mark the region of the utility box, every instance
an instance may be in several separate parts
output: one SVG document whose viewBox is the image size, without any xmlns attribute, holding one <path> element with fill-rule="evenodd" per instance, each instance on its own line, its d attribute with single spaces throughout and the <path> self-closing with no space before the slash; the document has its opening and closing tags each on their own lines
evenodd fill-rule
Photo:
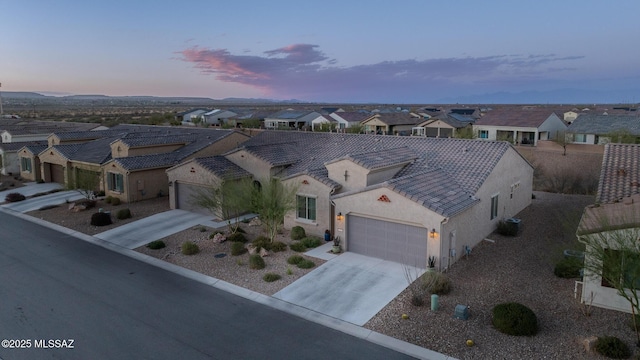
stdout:
<svg viewBox="0 0 640 360">
<path fill-rule="evenodd" d="M 505 221 L 508 227 L 509 225 L 509 233 L 516 235 L 519 233 L 521 224 L 521 219 L 513 218 L 509 218 L 505 220 Z"/>
<path fill-rule="evenodd" d="M 467 320 L 469 316 L 469 310 L 468 306 L 458 304 L 460 305 L 456 305 L 454 314 L 454 318 L 460 319 L 463 320 Z"/>
</svg>

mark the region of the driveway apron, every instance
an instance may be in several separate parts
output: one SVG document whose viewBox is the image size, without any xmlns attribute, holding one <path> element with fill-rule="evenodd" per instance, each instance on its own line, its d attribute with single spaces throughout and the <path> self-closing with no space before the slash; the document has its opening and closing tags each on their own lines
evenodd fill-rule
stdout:
<svg viewBox="0 0 640 360">
<path fill-rule="evenodd" d="M 197 225 L 201 224 L 210 220 L 211 216 L 204 215 L 181 210 L 171 210 L 147 217 L 95 235 L 95 237 L 129 249 L 134 249 L 155 240 L 157 240 Z"/>
<path fill-rule="evenodd" d="M 415 278 L 425 271 L 397 263 L 346 252 L 325 263 L 319 267 L 275 294 L 275 298 L 309 309 L 361 326 L 367 322 L 408 286 L 405 270 Z"/>
</svg>

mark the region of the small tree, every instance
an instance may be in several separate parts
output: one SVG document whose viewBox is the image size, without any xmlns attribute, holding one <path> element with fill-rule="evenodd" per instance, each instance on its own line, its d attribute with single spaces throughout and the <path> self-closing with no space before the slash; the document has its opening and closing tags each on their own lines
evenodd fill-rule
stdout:
<svg viewBox="0 0 640 360">
<path fill-rule="evenodd" d="M 266 229 L 267 234 L 271 242 L 273 242 L 277 234 L 278 229 L 283 220 L 286 213 L 296 208 L 296 196 L 297 188 L 292 186 L 286 185 L 276 178 L 272 178 L 261 182 L 261 186 L 252 185 L 251 192 L 251 207 L 252 211 L 258 214 Z"/>
<path fill-rule="evenodd" d="M 574 137 L 572 133 L 568 133 L 565 131 L 557 131 L 556 136 L 552 141 L 557 144 L 563 148 L 563 156 L 566 156 L 567 146 L 569 144 L 573 142 Z"/>
<path fill-rule="evenodd" d="M 640 313 L 640 257 L 640 230 L 634 221 L 624 220 L 625 216 L 618 215 L 613 223 L 604 216 L 599 216 L 599 211 L 585 211 L 578 232 L 578 238 L 585 246 L 584 277 L 600 280 L 602 285 L 615 289 L 617 294 L 629 302 L 633 317 L 633 322 L 637 337 L 638 345 L 640 345 L 640 334 L 636 320 L 636 315 Z"/>
<path fill-rule="evenodd" d="M 75 190 L 82 194 L 86 199 L 91 200 L 95 199 L 95 193 L 98 189 L 99 183 L 100 183 L 101 173 L 99 172 L 79 168 L 75 168 L 73 173 L 67 184 L 67 189 L 71 190 Z"/>
<path fill-rule="evenodd" d="M 348 133 L 360 134 L 364 133 L 364 126 L 360 124 L 351 124 L 349 127 L 345 128 L 345 132 Z"/>
<path fill-rule="evenodd" d="M 249 178 L 240 180 L 225 180 L 220 186 L 210 185 L 205 189 L 196 191 L 191 200 L 194 204 L 209 210 L 215 214 L 219 212 L 222 217 L 226 219 L 228 228 L 230 233 L 236 233 L 240 225 L 239 217 L 249 209 L 251 201 L 251 194 L 253 186 Z"/>
<path fill-rule="evenodd" d="M 463 139 L 475 139 L 479 136 L 478 135 L 477 131 L 474 131 L 472 126 L 470 125 L 469 125 L 463 128 L 457 129 L 456 129 L 455 133 L 454 138 Z"/>
</svg>

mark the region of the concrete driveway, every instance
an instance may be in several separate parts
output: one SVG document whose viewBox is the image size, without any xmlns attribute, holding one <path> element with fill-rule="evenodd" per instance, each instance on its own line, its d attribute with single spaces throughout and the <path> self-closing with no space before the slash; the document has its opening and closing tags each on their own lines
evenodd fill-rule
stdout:
<svg viewBox="0 0 640 360">
<path fill-rule="evenodd" d="M 84 196 L 78 192 L 73 190 L 69 191 L 61 191 L 45 195 L 27 199 L 23 201 L 1 205 L 6 208 L 18 212 L 25 213 L 31 211 L 37 210 L 46 205 L 57 205 L 64 204 L 67 202 L 72 202 L 83 198 Z M 55 183 L 26 183 L 25 186 L 11 189 L 0 192 L 0 202 L 2 202 L 8 193 L 20 193 L 28 197 L 38 193 L 45 193 L 54 190 L 62 189 L 62 185 Z"/>
<path fill-rule="evenodd" d="M 165 212 L 159 213 L 118 227 L 95 235 L 95 237 L 129 249 L 133 249 L 151 242 L 200 224 L 205 224 L 210 222 L 211 216 L 199 214 L 182 210 L 170 210 Z"/>
<path fill-rule="evenodd" d="M 274 295 L 275 298 L 337 318 L 359 326 L 363 325 L 368 321 L 408 286 L 405 274 L 405 266 L 401 264 L 347 252 L 332 259 L 280 291 Z M 411 274 L 422 274 L 424 270 L 408 267 Z"/>
</svg>

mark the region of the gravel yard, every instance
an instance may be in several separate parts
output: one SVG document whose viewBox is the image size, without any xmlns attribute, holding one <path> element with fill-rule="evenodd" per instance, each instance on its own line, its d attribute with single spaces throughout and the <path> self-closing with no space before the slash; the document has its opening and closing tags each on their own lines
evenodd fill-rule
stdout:
<svg viewBox="0 0 640 360">
<path fill-rule="evenodd" d="M 409 290 L 402 293 L 366 324 L 365 328 L 461 359 L 604 359 L 599 355 L 585 351 L 582 341 L 589 336 L 616 336 L 625 341 L 636 354 L 635 335 L 628 323 L 631 317 L 627 314 L 595 308 L 590 309 L 590 316 L 585 315 L 587 308 L 574 299 L 574 279 L 559 279 L 553 275 L 554 264 L 562 255 L 562 250 L 571 247 L 575 241 L 575 229 L 583 208 L 594 201 L 592 196 L 562 195 L 536 192 L 532 205 L 516 217 L 522 218 L 522 232 L 516 237 L 505 237 L 493 234 L 476 247 L 468 258 L 463 257 L 447 271 L 453 287 L 451 293 L 439 297 L 439 311 L 430 311 L 429 298 L 423 307 L 415 307 L 409 303 Z M 186 230 L 163 239 L 167 247 L 160 250 L 153 250 L 143 247 L 135 250 L 267 295 L 272 295 L 313 269 L 304 270 L 286 263 L 286 259 L 295 252 L 274 253 L 265 258 L 267 266 L 264 270 L 250 270 L 248 264 L 248 255 L 230 256 L 230 242 L 216 244 L 208 237 L 215 229 L 206 228 L 204 232 L 198 227 Z M 143 202 L 119 205 L 115 207 L 102 203 L 97 206 L 113 212 L 120 208 L 129 207 L 135 217 L 104 227 L 98 228 L 88 225 L 92 210 L 72 214 L 65 205 L 49 210 L 31 212 L 29 215 L 62 225 L 87 234 L 95 234 L 116 226 L 168 209 L 168 200 L 162 198 Z M 539 333 L 532 337 L 517 337 L 504 335 L 491 326 L 491 310 L 495 304 L 512 301 L 521 303 L 532 309 L 538 317 Z M 181 255 L 179 245 L 186 240 L 195 241 L 202 251 L 192 256 Z M 470 318 L 465 321 L 452 318 L 456 304 L 470 305 Z M 261 278 L 267 272 L 275 272 L 283 277 L 279 280 L 269 284 Z M 260 234 L 261 229 L 242 224 L 250 239 Z M 278 240 L 290 243 L 289 232 L 280 235 Z M 476 345 L 468 348 L 464 342 L 472 338 Z M 310 258 L 319 266 L 324 260 Z M 400 317 L 405 313 L 410 317 L 404 320 Z"/>
</svg>

